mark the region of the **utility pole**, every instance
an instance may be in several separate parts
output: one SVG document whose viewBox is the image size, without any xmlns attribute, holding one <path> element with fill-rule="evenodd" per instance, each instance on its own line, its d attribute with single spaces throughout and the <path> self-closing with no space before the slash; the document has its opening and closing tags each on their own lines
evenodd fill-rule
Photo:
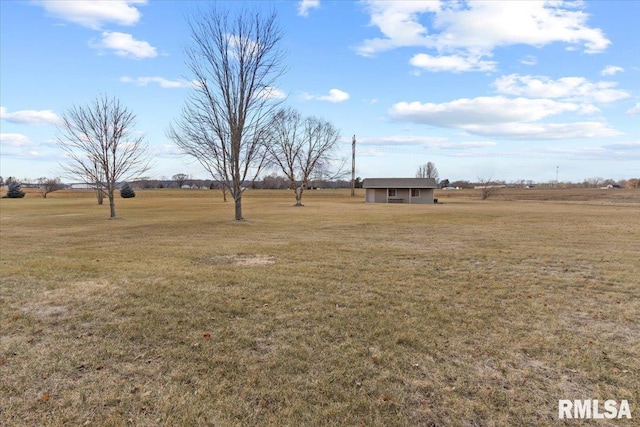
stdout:
<svg viewBox="0 0 640 427">
<path fill-rule="evenodd" d="M 559 166 L 557 166 L 556 169 L 556 187 L 560 186 L 558 184 L 558 178 Z"/>
<path fill-rule="evenodd" d="M 352 169 L 351 190 L 351 197 L 355 196 L 355 155 L 356 139 L 355 135 L 353 135 L 352 142 Z"/>
</svg>

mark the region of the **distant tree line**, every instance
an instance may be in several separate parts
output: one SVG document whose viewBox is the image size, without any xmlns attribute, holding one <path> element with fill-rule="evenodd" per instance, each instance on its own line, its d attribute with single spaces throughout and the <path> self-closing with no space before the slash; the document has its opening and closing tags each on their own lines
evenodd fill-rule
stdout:
<svg viewBox="0 0 640 427">
<path fill-rule="evenodd" d="M 274 174 L 268 174 L 261 179 L 255 181 L 251 187 L 255 189 L 291 189 L 291 184 L 289 178 L 285 176 Z M 342 189 L 351 188 L 351 180 L 337 179 L 333 180 L 327 179 L 317 178 L 315 179 L 310 179 L 306 186 L 307 189 Z M 356 188 L 362 188 L 362 180 L 359 176 L 356 180 Z M 302 182 L 296 180 L 296 185 L 302 185 Z"/>
<path fill-rule="evenodd" d="M 597 178 L 589 178 L 576 182 L 567 181 L 539 183 L 532 180 L 515 180 L 511 181 L 499 180 L 491 181 L 496 185 L 503 185 L 510 188 L 545 187 L 570 188 L 599 188 L 603 187 L 626 188 L 640 188 L 640 178 L 633 178 L 620 180 Z M 187 177 L 178 181 L 174 179 L 160 178 L 162 179 L 139 178 L 128 181 L 132 189 L 176 189 L 180 188 L 221 190 L 222 183 L 211 179 L 197 179 L 185 174 L 179 174 Z M 18 184 L 23 188 L 38 188 L 42 197 L 57 190 L 69 188 L 69 183 L 64 183 L 58 178 L 49 178 L 43 177 L 36 179 L 26 178 L 18 179 L 11 177 L 6 178 L 0 177 L 0 186 L 7 186 L 14 182 Z M 288 177 L 274 173 L 268 173 L 253 182 L 247 182 L 243 184 L 246 188 L 259 189 L 290 189 Z M 320 177 L 315 177 L 308 182 L 308 189 L 333 189 L 350 188 L 350 181 L 342 179 L 327 179 Z M 438 188 L 448 188 L 472 189 L 483 184 L 479 181 L 441 179 Z M 356 188 L 362 188 L 363 180 L 360 176 L 355 179 Z M 116 188 L 122 188 L 126 183 L 118 183 Z"/>
</svg>

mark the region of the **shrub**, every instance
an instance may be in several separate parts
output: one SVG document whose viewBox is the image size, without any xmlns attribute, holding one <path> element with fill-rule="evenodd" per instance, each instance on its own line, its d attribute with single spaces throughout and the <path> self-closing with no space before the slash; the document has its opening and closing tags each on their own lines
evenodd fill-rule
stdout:
<svg viewBox="0 0 640 427">
<path fill-rule="evenodd" d="M 125 184 L 120 190 L 120 194 L 122 198 L 132 198 L 136 196 L 135 192 L 134 191 L 129 184 Z"/>
<path fill-rule="evenodd" d="M 12 181 L 8 186 L 8 188 L 7 193 L 5 197 L 8 198 L 22 198 L 26 195 L 25 194 L 21 189 L 21 187 L 19 183 L 15 181 Z"/>
</svg>

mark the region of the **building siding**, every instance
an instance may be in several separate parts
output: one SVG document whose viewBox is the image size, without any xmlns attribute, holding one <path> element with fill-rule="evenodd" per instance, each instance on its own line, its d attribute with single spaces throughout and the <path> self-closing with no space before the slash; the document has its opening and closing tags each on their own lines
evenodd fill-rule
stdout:
<svg viewBox="0 0 640 427">
<path fill-rule="evenodd" d="M 410 197 L 411 191 L 410 189 L 396 189 L 396 195 L 393 199 L 400 199 L 401 203 L 422 204 L 433 204 L 434 198 L 434 190 L 421 188 L 420 191 L 420 197 Z M 388 189 L 374 188 L 367 188 L 365 194 L 365 201 L 368 203 L 388 203 Z"/>
<path fill-rule="evenodd" d="M 372 203 L 400 203 L 423 204 L 434 204 L 434 189 L 438 187 L 435 179 L 431 178 L 368 178 L 363 181 L 363 186 L 365 189 L 365 202 Z M 395 190 L 395 195 L 389 201 L 388 190 Z M 411 190 L 419 190 L 419 196 L 411 197 Z"/>
</svg>

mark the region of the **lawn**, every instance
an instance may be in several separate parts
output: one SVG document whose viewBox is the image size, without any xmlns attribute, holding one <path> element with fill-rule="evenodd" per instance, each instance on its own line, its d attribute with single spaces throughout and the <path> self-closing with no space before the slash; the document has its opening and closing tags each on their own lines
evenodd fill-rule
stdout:
<svg viewBox="0 0 640 427">
<path fill-rule="evenodd" d="M 0 426 L 132 425 L 139 426 L 440 426 L 637 425 L 640 409 L 640 190 L 504 190 L 483 202 L 473 190 L 438 192 L 436 205 L 365 204 L 363 193 L 352 199 L 347 189 L 306 191 L 302 208 L 293 207 L 293 192 L 248 189 L 243 200 L 244 222 L 233 222 L 233 203 L 224 203 L 219 191 L 139 190 L 135 199 L 116 199 L 117 220 L 108 220 L 108 206 L 97 206 L 90 193 L 56 192 L 43 199 L 30 192 L 25 199 L 0 199 Z M 629 400 L 633 420 L 558 420 L 558 399 Z"/>
</svg>

